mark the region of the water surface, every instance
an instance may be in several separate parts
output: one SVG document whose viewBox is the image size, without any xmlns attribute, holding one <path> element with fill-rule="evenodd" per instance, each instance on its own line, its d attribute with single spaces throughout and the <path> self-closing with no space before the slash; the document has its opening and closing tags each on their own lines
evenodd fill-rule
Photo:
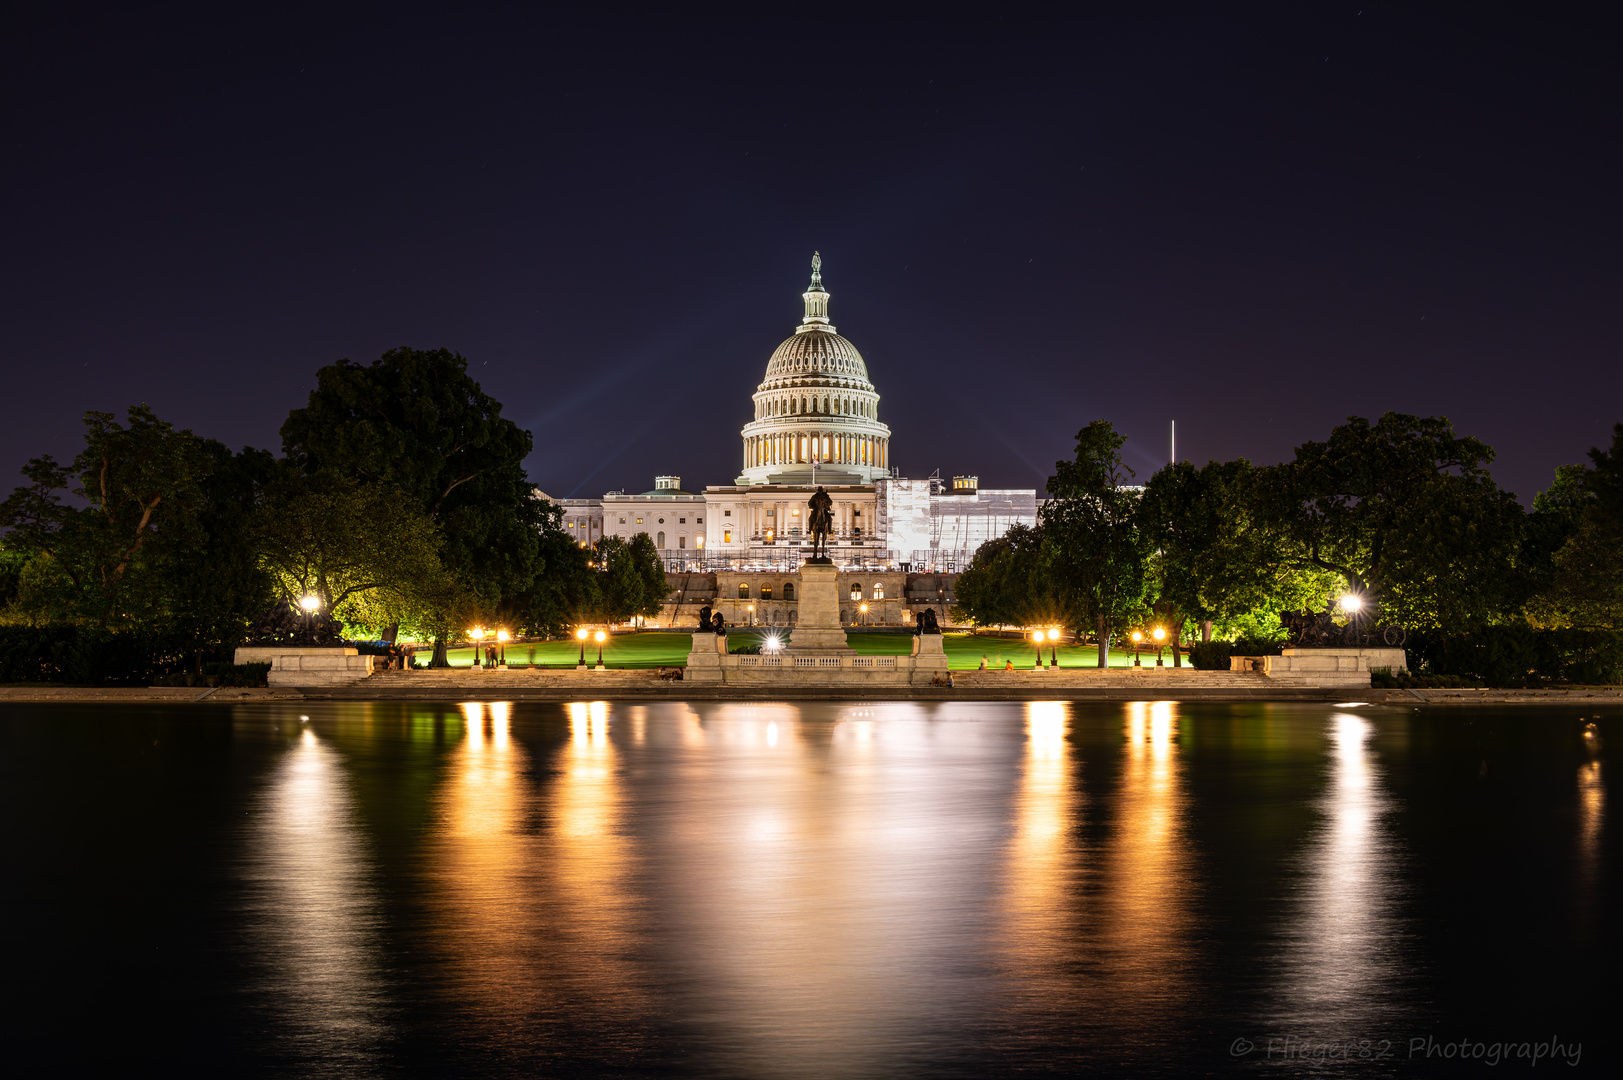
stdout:
<svg viewBox="0 0 1623 1080">
<path fill-rule="evenodd" d="M 287 1075 L 837 1077 L 1203 1074 L 1281 1068 L 1292 1074 L 1416 1075 L 1529 1067 L 1515 1055 L 1546 1045 L 1539 1069 L 1608 1068 L 1618 875 L 1604 740 L 1619 718 L 1567 709 L 1467 711 L 1297 705 L 1064 704 L 582 704 L 2 707 L 8 981 L 24 991 L 7 1018 L 12 1056 L 57 1069 L 139 1063 L 179 1072 Z"/>
</svg>

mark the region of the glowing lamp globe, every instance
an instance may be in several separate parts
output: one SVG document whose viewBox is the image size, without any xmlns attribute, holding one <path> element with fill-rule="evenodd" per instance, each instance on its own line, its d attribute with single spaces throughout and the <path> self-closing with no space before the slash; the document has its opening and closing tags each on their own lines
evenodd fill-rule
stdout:
<svg viewBox="0 0 1623 1080">
<path fill-rule="evenodd" d="M 320 607 L 320 599 L 313 595 L 308 595 L 301 598 L 299 603 L 305 612 L 312 613 Z"/>
</svg>

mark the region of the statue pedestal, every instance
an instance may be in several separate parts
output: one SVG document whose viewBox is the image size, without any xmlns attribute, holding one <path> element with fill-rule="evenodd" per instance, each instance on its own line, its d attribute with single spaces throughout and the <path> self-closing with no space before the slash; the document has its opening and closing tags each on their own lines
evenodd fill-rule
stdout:
<svg viewBox="0 0 1623 1080">
<path fill-rule="evenodd" d="M 690 651 L 683 677 L 686 682 L 722 682 L 721 660 L 727 651 L 727 639 L 725 634 L 703 631 L 692 634 Z"/>
<path fill-rule="evenodd" d="M 830 562 L 809 562 L 800 566 L 800 593 L 797 622 L 789 637 L 789 652 L 850 652 L 845 631 L 840 622 L 837 583 L 838 569 Z"/>
<path fill-rule="evenodd" d="M 315 687 L 353 684 L 370 676 L 374 669 L 374 656 L 359 656 L 354 647 L 263 647 L 248 646 L 235 649 L 234 664 L 269 662 L 272 667 L 266 676 L 269 687 Z"/>
</svg>

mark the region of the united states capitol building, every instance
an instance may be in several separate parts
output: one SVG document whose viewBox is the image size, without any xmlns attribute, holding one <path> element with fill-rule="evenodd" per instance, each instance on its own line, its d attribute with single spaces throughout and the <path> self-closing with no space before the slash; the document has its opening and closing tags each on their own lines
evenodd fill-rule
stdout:
<svg viewBox="0 0 1623 1080">
<path fill-rule="evenodd" d="M 794 625 L 795 571 L 812 549 L 806 526 L 807 499 L 822 485 L 835 504 L 830 556 L 841 569 L 841 597 L 850 596 L 849 623 L 900 624 L 919 606 L 931 606 L 945 617 L 953 580 L 979 546 L 1017 523 L 1035 525 L 1038 495 L 1034 489 L 982 489 L 973 475 L 908 479 L 892 463 L 892 431 L 881 419 L 881 396 L 858 349 L 830 322 L 830 294 L 822 284 L 820 256 L 814 255 L 801 324 L 771 354 L 752 398 L 751 418 L 741 429 L 740 471 L 730 484 L 706 486 L 701 493 L 683 490 L 679 476 L 656 476 L 654 489 L 637 494 L 611 492 L 598 499 L 554 499 L 564 509 L 564 529 L 588 546 L 605 536 L 650 535 L 665 561 L 675 592 L 663 625 L 684 621 L 700 602 L 717 604 L 731 623 Z"/>
</svg>

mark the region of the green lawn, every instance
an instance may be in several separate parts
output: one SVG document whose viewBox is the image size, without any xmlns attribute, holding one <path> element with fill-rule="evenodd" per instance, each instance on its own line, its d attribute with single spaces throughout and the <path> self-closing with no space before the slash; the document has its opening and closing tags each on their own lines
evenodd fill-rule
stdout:
<svg viewBox="0 0 1623 1080">
<path fill-rule="evenodd" d="M 685 664 L 691 645 L 691 635 L 671 633 L 612 634 L 604 646 L 604 664 L 616 668 L 649 668 Z M 951 670 L 977 670 L 984 654 L 989 668 L 1000 669 L 1011 660 L 1017 669 L 1032 667 L 1036 651 L 1029 641 L 956 633 L 942 635 Z M 509 666 L 575 667 L 579 660 L 579 644 L 572 640 L 509 645 L 506 651 Z M 846 639 L 856 652 L 867 655 L 908 655 L 912 646 L 912 635 L 864 632 L 849 632 Z M 1060 645 L 1058 653 L 1060 667 L 1095 667 L 1097 658 L 1096 649 Z M 728 637 L 733 650 L 766 636 L 762 631 L 734 630 Z M 475 653 L 470 647 L 448 651 L 452 666 L 470 667 Z M 1110 666 L 1131 666 L 1132 651 L 1111 651 Z M 586 659 L 589 666 L 597 664 L 597 643 L 589 641 Z M 1154 652 L 1143 653 L 1143 663 L 1154 666 Z M 418 653 L 418 663 L 426 663 L 427 653 Z M 1171 658 L 1168 652 L 1163 662 L 1170 667 Z"/>
</svg>

